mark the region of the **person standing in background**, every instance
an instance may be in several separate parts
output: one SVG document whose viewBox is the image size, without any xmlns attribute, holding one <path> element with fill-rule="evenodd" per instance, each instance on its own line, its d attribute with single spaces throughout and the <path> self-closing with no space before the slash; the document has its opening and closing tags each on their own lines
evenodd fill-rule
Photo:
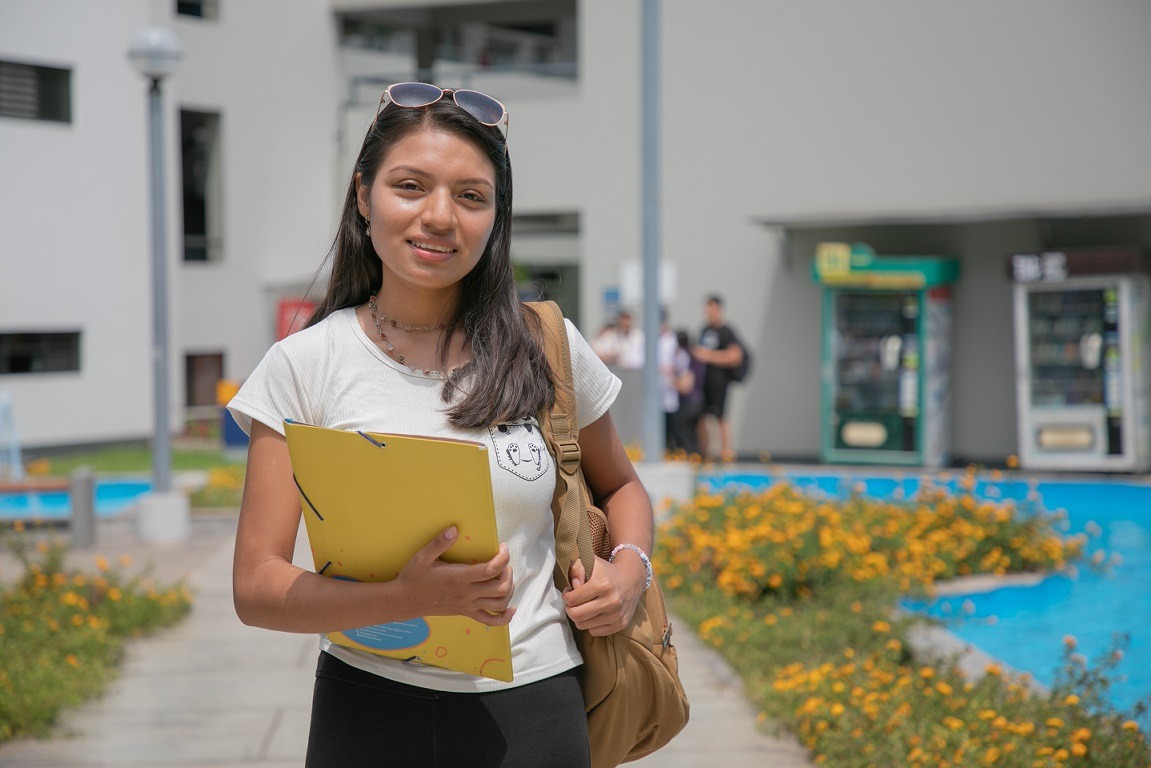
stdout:
<svg viewBox="0 0 1151 768">
<path fill-rule="evenodd" d="M 705 301 L 705 324 L 701 331 L 698 344 L 693 348 L 692 355 L 705 364 L 702 411 L 698 426 L 699 450 L 704 459 L 709 458 L 711 423 L 715 423 L 718 434 L 720 449 L 719 459 L 729 461 L 734 459 L 730 424 L 726 416 L 726 399 L 732 371 L 743 360 L 743 351 L 734 332 L 725 322 L 722 297 L 712 293 Z"/>
<path fill-rule="evenodd" d="M 675 334 L 677 345 L 677 359 L 686 363 L 686 369 L 677 376 L 676 382 L 679 404 L 673 419 L 674 450 L 683 450 L 688 456 L 699 455 L 698 424 L 702 406 L 705 365 L 691 354 L 691 341 L 687 330 L 678 330 Z"/>
<path fill-rule="evenodd" d="M 644 356 L 644 338 L 642 330 L 634 327 L 631 313 L 626 309 L 620 311 L 610 330 L 605 328 L 593 343 L 593 349 L 603 362 L 611 366 L 617 366 L 622 369 L 637 370 L 643 368 Z"/>
<path fill-rule="evenodd" d="M 690 356 L 680 348 L 675 333 L 669 325 L 667 309 L 661 309 L 660 335 L 657 341 L 657 347 L 659 367 L 660 399 L 665 421 L 665 450 L 671 452 L 677 449 L 675 417 L 680 407 L 681 396 L 678 385 L 684 373 L 689 371 Z"/>
</svg>

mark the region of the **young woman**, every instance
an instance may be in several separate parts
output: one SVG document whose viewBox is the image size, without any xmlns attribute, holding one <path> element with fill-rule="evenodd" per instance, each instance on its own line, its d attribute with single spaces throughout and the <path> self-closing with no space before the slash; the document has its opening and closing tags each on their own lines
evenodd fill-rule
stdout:
<svg viewBox="0 0 1151 768">
<path fill-rule="evenodd" d="M 246 624 L 288 632 L 324 633 L 431 615 L 465 615 L 489 625 L 509 625 L 514 681 L 506 683 L 433 667 L 413 665 L 321 641 L 307 760 L 308 768 L 374 766 L 583 766 L 589 764 L 585 713 L 578 683 L 579 657 L 568 622 L 599 636 L 619 631 L 629 623 L 646 584 L 653 523 L 650 502 L 620 443 L 607 410 L 621 386 L 568 322 L 580 420 L 582 463 L 589 486 L 608 517 L 613 544 L 631 545 L 597 566 L 589 582 L 578 559 L 571 567 L 574 588 L 562 595 L 553 584 L 555 557 L 551 503 L 556 469 L 538 430 L 537 416 L 552 403 L 553 382 L 540 345 L 540 320 L 517 299 L 509 253 L 513 184 L 506 142 L 507 113 L 500 103 L 478 92 L 444 90 L 426 83 L 401 83 L 387 88 L 360 151 L 343 206 L 327 291 L 307 328 L 274 345 L 228 407 L 252 437 L 234 561 L 234 596 L 237 613 Z M 488 443 L 500 552 L 488 562 L 462 566 L 438 559 L 454 541 L 455 528 L 447 529 L 416 553 L 392 582 L 355 583 L 327 578 L 291 564 L 301 511 L 283 431 L 285 418 L 332 428 L 460 438 Z M 508 471 L 496 461 L 495 441 L 511 434 L 544 456 L 544 473 Z"/>
</svg>

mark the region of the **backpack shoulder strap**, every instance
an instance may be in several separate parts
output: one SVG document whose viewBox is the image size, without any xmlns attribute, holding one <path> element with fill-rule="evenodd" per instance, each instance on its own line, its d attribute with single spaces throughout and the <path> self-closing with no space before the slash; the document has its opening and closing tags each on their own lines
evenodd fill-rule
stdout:
<svg viewBox="0 0 1151 768">
<path fill-rule="evenodd" d="M 561 588 L 569 586 L 568 567 L 578 555 L 583 562 L 586 576 L 590 578 L 594 565 L 594 558 L 590 526 L 585 507 L 590 501 L 580 465 L 578 414 L 567 330 L 562 312 L 554 301 L 527 303 L 539 317 L 543 328 L 543 348 L 550 367 L 557 379 L 554 383 L 554 403 L 550 411 L 539 418 L 541 429 L 557 465 L 557 483 L 552 508 L 555 519 L 556 554 L 557 559 L 556 582 Z"/>
</svg>

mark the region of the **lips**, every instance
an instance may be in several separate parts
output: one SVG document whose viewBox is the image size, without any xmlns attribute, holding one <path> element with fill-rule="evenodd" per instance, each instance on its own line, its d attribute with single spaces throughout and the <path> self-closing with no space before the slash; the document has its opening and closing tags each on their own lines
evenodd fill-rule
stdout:
<svg viewBox="0 0 1151 768">
<path fill-rule="evenodd" d="M 445 260 L 457 252 L 456 248 L 450 244 L 424 240 L 408 240 L 408 245 L 414 249 L 421 257 L 429 260 L 438 261 Z"/>
</svg>

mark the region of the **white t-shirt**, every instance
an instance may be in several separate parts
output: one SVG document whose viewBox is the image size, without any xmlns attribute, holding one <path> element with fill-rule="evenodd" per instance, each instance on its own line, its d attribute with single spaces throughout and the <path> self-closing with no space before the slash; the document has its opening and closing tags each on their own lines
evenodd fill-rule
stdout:
<svg viewBox="0 0 1151 768">
<path fill-rule="evenodd" d="M 512 687 L 544 679 L 581 664 L 582 660 L 573 641 L 560 594 L 551 581 L 556 558 L 551 503 L 555 487 L 555 468 L 533 414 L 514 422 L 485 428 L 462 430 L 450 425 L 446 415 L 449 405 L 441 400 L 442 380 L 415 372 L 389 358 L 363 331 L 352 308 L 337 311 L 313 327 L 298 332 L 275 344 L 227 406 L 245 432 L 256 419 L 282 434 L 285 418 L 331 428 L 447 437 L 482 442 L 488 446 L 499 540 L 508 543 L 515 586 L 511 603 L 517 610 L 510 624 L 514 682 L 506 683 L 433 667 L 417 666 L 321 640 L 321 648 L 358 668 L 407 684 L 443 691 L 478 692 Z M 567 321 L 580 427 L 586 426 L 605 414 L 619 392 L 620 382 L 597 357 L 573 325 Z"/>
</svg>

